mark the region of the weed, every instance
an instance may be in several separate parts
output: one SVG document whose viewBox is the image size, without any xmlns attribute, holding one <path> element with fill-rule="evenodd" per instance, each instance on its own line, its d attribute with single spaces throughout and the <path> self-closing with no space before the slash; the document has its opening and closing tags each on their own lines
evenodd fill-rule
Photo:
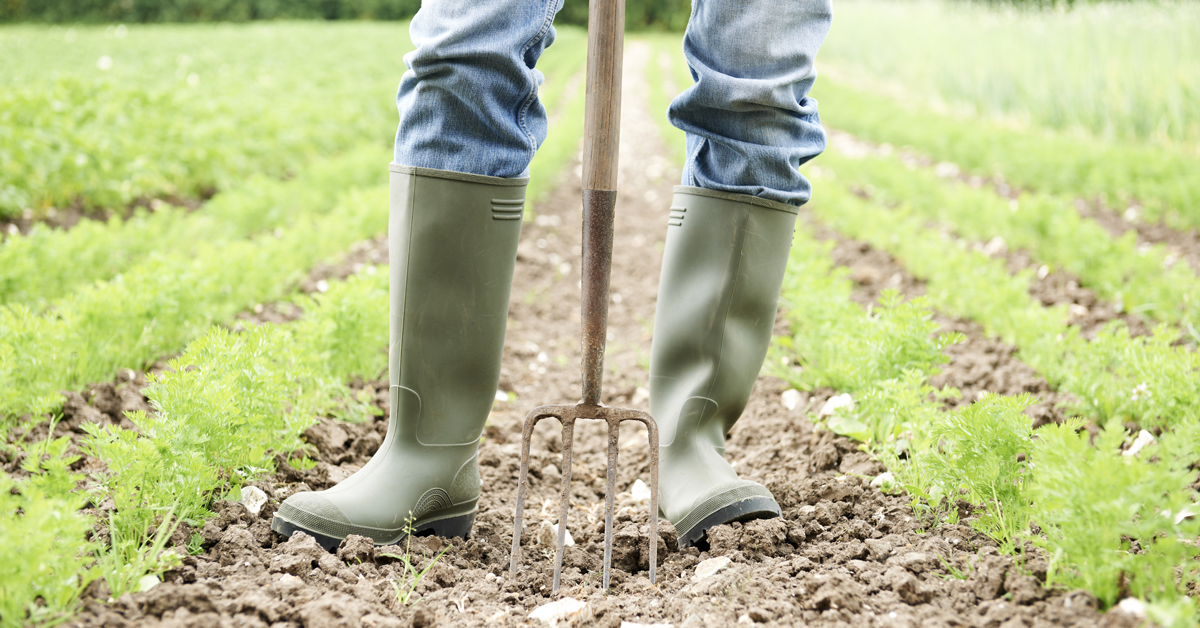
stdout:
<svg viewBox="0 0 1200 628">
<path fill-rule="evenodd" d="M 404 554 L 384 553 L 380 555 L 399 561 L 403 572 L 398 580 L 392 583 L 393 588 L 398 602 L 405 606 L 415 604 L 420 600 L 420 596 L 414 597 L 415 591 L 420 582 L 452 546 L 446 545 L 427 563 L 423 569 L 418 570 L 411 553 L 412 527 L 410 519 L 407 529 Z"/>
</svg>

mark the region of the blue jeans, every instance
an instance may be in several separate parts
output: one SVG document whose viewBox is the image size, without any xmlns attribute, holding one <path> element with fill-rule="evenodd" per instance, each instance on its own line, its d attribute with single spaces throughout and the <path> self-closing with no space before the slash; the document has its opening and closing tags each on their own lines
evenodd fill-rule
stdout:
<svg viewBox="0 0 1200 628">
<path fill-rule="evenodd" d="M 811 186 L 796 168 L 824 150 L 825 138 L 814 99 L 807 96 L 816 74 L 812 63 L 831 22 L 831 0 L 693 0 L 691 17 L 684 39 L 684 52 L 695 83 L 672 102 L 668 113 L 671 123 L 687 133 L 687 159 L 682 172 L 684 185 L 752 195 L 800 206 L 810 198 Z M 397 98 L 400 120 L 395 146 L 395 160 L 398 164 L 502 177 L 522 177 L 547 131 L 546 113 L 536 95 L 544 77 L 535 68 L 539 56 L 554 41 L 553 17 L 561 7 L 561 0 L 508 0 L 500 3 L 475 0 L 426 0 L 409 27 L 416 49 L 403 58 L 408 68 L 401 81 Z"/>
</svg>

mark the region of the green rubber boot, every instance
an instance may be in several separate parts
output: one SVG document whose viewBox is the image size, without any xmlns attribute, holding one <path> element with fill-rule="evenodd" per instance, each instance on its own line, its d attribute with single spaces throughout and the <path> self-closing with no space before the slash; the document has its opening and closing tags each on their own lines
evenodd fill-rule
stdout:
<svg viewBox="0 0 1200 628">
<path fill-rule="evenodd" d="M 676 186 L 673 199 L 659 287 L 651 355 L 650 404 L 660 431 L 660 515 L 671 521 L 677 529 L 681 547 L 703 542 L 710 527 L 734 521 L 781 516 L 780 508 L 766 487 L 740 478 L 724 457 L 726 435 L 743 411 L 764 360 L 771 337 L 781 285 L 794 232 L 797 208 L 789 205 L 745 195 L 717 192 L 695 187 Z"/>
<path fill-rule="evenodd" d="M 313 536 L 324 548 L 333 549 L 349 534 L 371 537 L 377 545 L 398 544 L 408 531 L 467 538 L 474 522 L 480 489 L 477 453 L 481 432 L 496 396 L 527 178 L 508 179 L 394 165 L 390 166 L 390 347 L 389 360 L 391 415 L 387 435 L 379 450 L 364 467 L 330 490 L 294 494 L 280 506 L 271 527 L 287 537 L 299 529 Z"/>
</svg>

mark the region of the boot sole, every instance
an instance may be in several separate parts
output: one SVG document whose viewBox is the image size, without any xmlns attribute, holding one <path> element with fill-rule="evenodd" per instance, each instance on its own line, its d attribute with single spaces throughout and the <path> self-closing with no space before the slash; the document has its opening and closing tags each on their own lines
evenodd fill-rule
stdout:
<svg viewBox="0 0 1200 628">
<path fill-rule="evenodd" d="M 696 546 L 703 542 L 707 546 L 707 531 L 716 526 L 729 523 L 761 519 L 773 518 L 782 516 L 781 509 L 774 499 L 762 496 L 753 496 L 722 507 L 701 519 L 697 524 L 686 530 L 677 530 L 680 548 Z"/>
<path fill-rule="evenodd" d="M 469 539 L 477 511 L 472 511 L 466 514 L 418 522 L 414 527 L 413 536 L 436 536 L 446 538 L 461 538 L 465 540 Z M 295 531 L 300 531 L 314 538 L 321 547 L 328 551 L 334 552 L 344 538 L 334 537 L 311 530 L 281 517 L 277 513 L 272 519 L 271 529 L 289 539 Z"/>
</svg>

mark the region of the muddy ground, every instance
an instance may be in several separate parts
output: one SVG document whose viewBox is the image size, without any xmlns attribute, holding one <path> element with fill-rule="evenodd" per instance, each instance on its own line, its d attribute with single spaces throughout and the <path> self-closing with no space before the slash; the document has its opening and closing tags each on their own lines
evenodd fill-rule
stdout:
<svg viewBox="0 0 1200 628">
<path fill-rule="evenodd" d="M 729 436 L 727 454 L 741 475 L 766 484 L 784 509 L 784 518 L 716 527 L 708 548 L 679 550 L 669 523 L 661 528 L 657 585 L 647 579 L 648 505 L 629 492 L 636 479 L 649 480 L 645 434 L 630 426 L 622 435 L 613 588 L 600 590 L 605 437 L 600 425 L 585 423 L 577 430 L 569 530 L 576 544 L 567 549 L 562 595 L 587 602 L 576 624 L 620 627 L 624 622 L 694 627 L 755 623 L 776 626 L 964 626 L 991 628 L 1034 626 L 1135 626 L 1140 622 L 1120 611 L 1101 613 L 1088 593 L 1043 589 L 1046 564 L 1035 556 L 1019 566 L 968 525 L 936 525 L 915 515 L 907 499 L 870 486 L 871 478 L 885 470 L 846 439 L 815 429 L 805 416 L 833 393 L 815 390 L 791 411 L 781 401 L 782 381 L 760 376 L 745 414 Z M 301 533 L 285 540 L 268 527 L 278 503 L 294 492 L 329 488 L 364 464 L 382 441 L 387 420 L 355 425 L 323 420 L 305 434 L 318 465 L 302 472 L 281 459 L 275 476 L 253 483 L 271 498 L 256 515 L 237 502 L 217 502 L 218 515 L 198 530 L 179 529 L 172 541 L 183 555 L 194 534 L 202 538 L 201 553 L 190 555 L 154 589 L 110 602 L 101 582 L 90 587 L 74 626 L 539 626 L 529 612 L 551 601 L 552 550 L 546 529 L 554 520 L 560 478 L 557 427 L 547 420 L 536 430 L 521 571 L 513 579 L 508 572 L 522 418 L 536 404 L 573 402 L 578 396 L 580 170 L 576 163 L 524 229 L 515 276 L 501 386 L 509 400 L 496 402 L 480 447 L 483 492 L 471 540 L 414 539 L 409 547 L 378 548 L 353 536 L 332 555 Z M 660 257 L 672 187 L 680 176 L 646 111 L 644 80 L 639 71 L 649 48 L 632 43 L 626 53 L 620 191 L 615 239 L 605 402 L 647 410 L 648 360 Z M 972 323 L 941 317 L 943 327 L 966 333 L 969 341 L 950 350 L 952 361 L 937 383 L 954 385 L 971 394 L 1033 392 L 1046 398 L 1037 420 L 1055 420 L 1058 398 L 1010 347 L 984 337 Z M 858 302 L 870 303 L 888 286 L 915 297 L 922 289 L 893 259 L 860 243 L 839 239 L 834 257 L 852 270 Z M 133 375 L 69 397 L 62 429 L 69 432 L 83 421 L 122 421 L 122 411 L 144 407 L 141 376 Z M 697 565 L 712 558 L 729 558 L 728 566 L 705 578 L 697 578 Z M 249 324 L 296 315 L 267 309 L 237 323 Z M 386 382 L 356 382 L 376 389 L 378 406 L 387 411 Z M 415 583 L 407 565 L 423 570 L 437 560 Z"/>
</svg>

